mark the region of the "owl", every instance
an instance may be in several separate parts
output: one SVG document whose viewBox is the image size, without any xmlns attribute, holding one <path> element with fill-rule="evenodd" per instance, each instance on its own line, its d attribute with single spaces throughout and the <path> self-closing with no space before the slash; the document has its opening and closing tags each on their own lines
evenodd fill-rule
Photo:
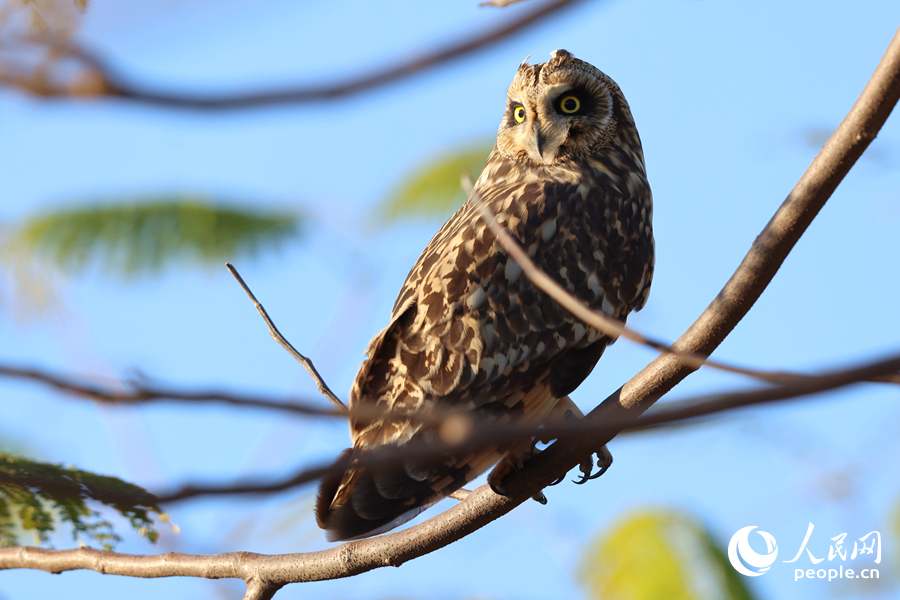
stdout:
<svg viewBox="0 0 900 600">
<path fill-rule="evenodd" d="M 578 320 L 528 280 L 488 228 L 471 197 L 434 236 L 412 268 L 399 293 L 388 326 L 373 339 L 350 392 L 352 448 L 345 450 L 346 471 L 322 479 L 316 506 L 317 522 L 332 541 L 376 535 L 403 523 L 500 462 L 487 479 L 496 492 L 504 493 L 503 483 L 534 450 L 532 441 L 499 443 L 474 451 L 436 456 L 411 453 L 402 460 L 378 465 L 354 466 L 370 450 L 441 439 L 439 423 L 421 416 L 462 410 L 483 424 L 538 426 L 560 413 L 581 415 L 568 396 L 587 377 L 612 339 Z M 647 302 L 653 271 L 652 201 L 640 140 L 629 107 L 617 84 L 601 71 L 564 50 L 556 50 L 545 64 L 521 64 L 508 91 L 506 106 L 495 145 L 472 191 L 542 270 L 588 306 L 621 321 Z M 586 474 L 591 470 L 592 458 L 588 456 Z"/>
</svg>

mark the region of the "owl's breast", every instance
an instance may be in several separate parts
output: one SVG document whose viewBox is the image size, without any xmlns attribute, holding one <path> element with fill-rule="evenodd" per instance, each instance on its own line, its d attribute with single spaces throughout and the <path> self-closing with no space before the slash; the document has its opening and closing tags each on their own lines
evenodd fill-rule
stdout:
<svg viewBox="0 0 900 600">
<path fill-rule="evenodd" d="M 521 207 L 528 214 L 520 220 L 517 228 L 510 228 L 540 268 L 588 306 L 617 318 L 623 318 L 632 310 L 642 305 L 652 276 L 653 262 L 653 246 L 650 190 L 647 184 L 630 186 L 633 193 L 624 192 L 603 178 L 586 178 L 576 183 L 546 183 L 536 201 Z"/>
</svg>

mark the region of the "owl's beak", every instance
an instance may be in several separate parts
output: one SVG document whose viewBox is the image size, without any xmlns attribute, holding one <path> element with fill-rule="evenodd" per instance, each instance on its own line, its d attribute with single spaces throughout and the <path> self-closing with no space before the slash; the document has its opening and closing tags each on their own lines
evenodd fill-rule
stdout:
<svg viewBox="0 0 900 600">
<path fill-rule="evenodd" d="M 534 136 L 537 155 L 542 159 L 545 147 L 547 141 L 547 137 L 540 129 L 538 123 L 535 123 L 534 130 Z"/>
<path fill-rule="evenodd" d="M 554 132 L 545 130 L 539 119 L 536 118 L 533 123 L 532 134 L 526 144 L 526 150 L 530 157 L 537 163 L 546 164 L 552 163 L 555 159 L 562 140 L 558 140 Z"/>
</svg>

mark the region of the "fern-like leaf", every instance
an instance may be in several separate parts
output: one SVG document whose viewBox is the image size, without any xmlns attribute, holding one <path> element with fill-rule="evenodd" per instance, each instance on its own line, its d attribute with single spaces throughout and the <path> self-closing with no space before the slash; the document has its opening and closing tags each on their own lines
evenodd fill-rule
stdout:
<svg viewBox="0 0 900 600">
<path fill-rule="evenodd" d="M 108 273 L 130 276 L 155 272 L 181 258 L 203 263 L 232 260 L 239 254 L 253 254 L 265 246 L 273 246 L 298 233 L 301 220 L 296 215 L 268 213 L 247 209 L 220 206 L 191 198 L 150 198 L 127 203 L 87 206 L 45 213 L 28 219 L 12 232 L 11 239 L 15 247 L 44 258 L 68 272 L 79 271 L 95 261 Z"/>
<path fill-rule="evenodd" d="M 162 514 L 156 503 L 156 497 L 140 487 L 113 477 L 98 475 L 90 472 L 37 461 L 0 452 L 0 548 L 20 544 L 20 533 L 32 532 L 36 544 L 46 543 L 50 532 L 55 531 L 59 522 L 68 524 L 75 539 L 93 540 L 109 550 L 121 539 L 115 532 L 112 525 L 87 505 L 88 501 L 98 502 L 112 508 L 128 520 L 132 527 L 151 541 L 156 541 L 158 534 L 151 519 L 151 513 Z"/>
</svg>

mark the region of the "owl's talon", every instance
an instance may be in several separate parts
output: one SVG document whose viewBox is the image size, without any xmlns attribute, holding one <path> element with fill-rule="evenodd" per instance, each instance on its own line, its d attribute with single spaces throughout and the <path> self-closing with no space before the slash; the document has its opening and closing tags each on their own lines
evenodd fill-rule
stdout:
<svg viewBox="0 0 900 600">
<path fill-rule="evenodd" d="M 542 505 L 547 505 L 548 501 L 546 497 L 543 493 L 539 491 L 532 496 L 532 499 Z"/>
<path fill-rule="evenodd" d="M 565 478 L 565 475 L 563 475 L 558 478 L 549 484 L 547 485 L 549 486 L 553 486 L 557 485 L 562 482 Z"/>
<path fill-rule="evenodd" d="M 582 473 L 581 479 L 577 481 L 573 480 L 573 483 L 580 485 L 585 483 L 591 480 L 596 479 L 603 475 L 609 468 L 613 462 L 613 458 L 607 447 L 604 445 L 602 449 L 596 452 L 597 458 L 597 463 L 598 471 L 592 474 L 593 466 L 593 453 L 589 458 L 584 460 L 580 465 L 580 469 Z"/>
<path fill-rule="evenodd" d="M 498 484 L 493 483 L 489 481 L 488 483 L 490 487 L 494 493 L 500 496 L 508 496 L 509 494 Z"/>
</svg>

